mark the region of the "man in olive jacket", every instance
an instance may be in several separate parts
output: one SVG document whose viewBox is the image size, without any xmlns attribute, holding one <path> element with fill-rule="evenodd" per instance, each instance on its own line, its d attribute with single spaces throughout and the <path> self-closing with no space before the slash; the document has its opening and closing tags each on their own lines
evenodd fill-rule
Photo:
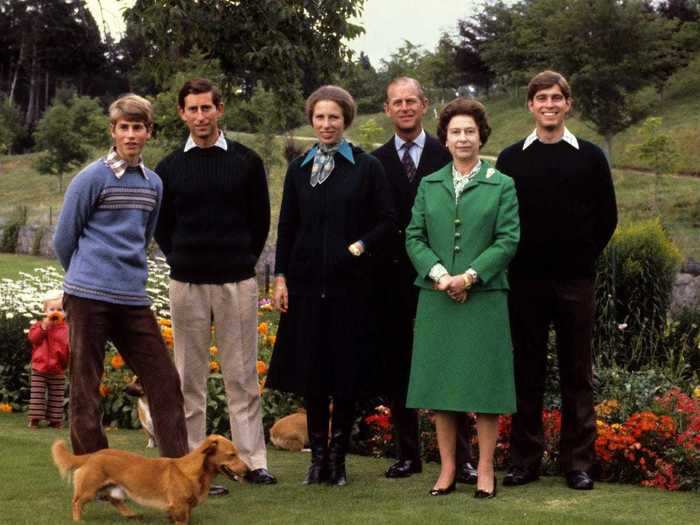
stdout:
<svg viewBox="0 0 700 525">
<path fill-rule="evenodd" d="M 422 471 L 418 411 L 405 407 L 413 341 L 413 327 L 416 311 L 418 291 L 414 284 L 416 273 L 405 251 L 405 229 L 411 218 L 411 211 L 420 179 L 444 167 L 451 159 L 449 152 L 436 138 L 426 133 L 422 127 L 422 119 L 429 104 L 417 80 L 401 76 L 388 84 L 384 113 L 393 121 L 395 133 L 387 142 L 371 153 L 382 163 L 388 179 L 398 215 L 398 229 L 378 254 L 376 266 L 378 278 L 375 285 L 383 323 L 380 346 L 384 354 L 384 382 L 391 409 L 392 422 L 396 436 L 398 461 L 387 470 L 386 476 L 390 478 L 403 478 Z M 458 481 L 472 484 L 476 482 L 476 471 L 471 462 L 470 428 L 467 416 L 460 416 L 458 437 L 457 460 L 459 465 L 457 477 Z"/>
</svg>

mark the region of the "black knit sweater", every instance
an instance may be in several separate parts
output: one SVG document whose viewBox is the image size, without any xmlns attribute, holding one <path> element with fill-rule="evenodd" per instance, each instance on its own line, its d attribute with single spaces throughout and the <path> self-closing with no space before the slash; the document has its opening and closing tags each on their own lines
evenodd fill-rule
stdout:
<svg viewBox="0 0 700 525">
<path fill-rule="evenodd" d="M 171 277 L 179 281 L 203 284 L 217 284 L 241 281 L 255 275 L 255 265 L 263 249 L 270 227 L 270 206 L 266 175 L 260 157 L 253 151 L 238 143 L 227 140 L 228 150 L 212 147 L 203 149 L 196 147 L 186 152 L 181 149 L 174 151 L 158 164 L 156 171 L 163 180 L 164 192 L 155 238 L 164 253 L 171 268 Z"/>
<path fill-rule="evenodd" d="M 564 278 L 571 279 L 592 277 L 595 272 L 595 261 L 611 238 L 617 223 L 616 200 L 609 167 L 603 152 L 596 145 L 578 138 L 579 150 L 563 140 L 553 144 L 545 144 L 537 140 L 523 151 L 524 140 L 512 145 L 500 153 L 496 168 L 514 179 L 519 202 L 521 229 L 521 238 L 517 253 L 510 265 L 510 277 L 537 278 Z"/>
</svg>

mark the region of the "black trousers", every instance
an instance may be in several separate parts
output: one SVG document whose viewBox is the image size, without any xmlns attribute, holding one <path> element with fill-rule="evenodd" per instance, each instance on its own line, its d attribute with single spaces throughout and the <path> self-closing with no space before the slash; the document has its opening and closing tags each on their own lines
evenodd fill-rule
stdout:
<svg viewBox="0 0 700 525">
<path fill-rule="evenodd" d="M 112 341 L 128 365 L 139 377 L 149 401 L 157 441 L 162 457 L 180 457 L 188 453 L 187 434 L 179 376 L 163 340 L 153 313 L 147 306 L 128 306 L 81 298 L 66 294 L 64 298 L 64 307 L 67 315 L 71 348 L 70 371 L 70 430 L 72 446 L 75 454 L 90 453 L 109 447 L 102 425 L 99 388 L 104 367 L 105 347 L 108 339 Z"/>
<path fill-rule="evenodd" d="M 560 378 L 562 419 L 560 443 L 560 468 L 565 472 L 576 470 L 590 472 L 593 463 L 596 432 L 593 398 L 591 341 L 594 316 L 594 278 L 569 280 L 555 279 L 522 279 L 511 277 L 509 301 L 510 318 L 514 350 L 514 365 L 517 400 L 517 413 L 513 415 L 511 439 L 512 465 L 537 472 L 540 468 L 544 447 L 542 415 L 545 381 L 547 346 L 550 324 L 554 326 Z"/>
</svg>

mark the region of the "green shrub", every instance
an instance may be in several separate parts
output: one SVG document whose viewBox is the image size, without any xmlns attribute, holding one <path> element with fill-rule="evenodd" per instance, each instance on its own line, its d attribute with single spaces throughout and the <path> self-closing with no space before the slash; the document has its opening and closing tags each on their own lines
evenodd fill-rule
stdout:
<svg viewBox="0 0 700 525">
<path fill-rule="evenodd" d="M 619 229 L 599 260 L 596 294 L 597 316 L 594 334 L 594 344 L 602 364 L 625 363 L 629 369 L 637 369 L 648 363 L 662 361 L 664 350 L 660 345 L 665 327 L 674 281 L 681 262 L 681 255 L 657 219 L 637 223 Z"/>
<path fill-rule="evenodd" d="M 18 206 L 9 220 L 2 229 L 2 236 L 0 239 L 0 252 L 9 253 L 15 253 L 16 251 L 20 228 L 26 224 L 28 215 L 28 210 L 27 206 Z"/>
</svg>

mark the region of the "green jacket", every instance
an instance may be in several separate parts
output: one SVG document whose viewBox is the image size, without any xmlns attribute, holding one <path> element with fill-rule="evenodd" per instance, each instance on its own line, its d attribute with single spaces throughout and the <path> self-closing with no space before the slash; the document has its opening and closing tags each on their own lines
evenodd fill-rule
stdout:
<svg viewBox="0 0 700 525">
<path fill-rule="evenodd" d="M 483 160 L 481 169 L 465 187 L 456 205 L 452 175 L 452 162 L 421 180 L 412 211 L 412 219 L 406 230 L 406 250 L 418 274 L 415 284 L 423 288 L 432 288 L 433 283 L 428 276 L 431 269 L 436 263 L 441 263 L 451 275 L 462 273 L 471 267 L 478 273 L 479 281 L 472 290 L 508 290 L 506 270 L 510 261 L 515 254 L 520 235 L 518 204 L 514 183 L 512 179 L 490 167 L 487 161 Z"/>
</svg>

